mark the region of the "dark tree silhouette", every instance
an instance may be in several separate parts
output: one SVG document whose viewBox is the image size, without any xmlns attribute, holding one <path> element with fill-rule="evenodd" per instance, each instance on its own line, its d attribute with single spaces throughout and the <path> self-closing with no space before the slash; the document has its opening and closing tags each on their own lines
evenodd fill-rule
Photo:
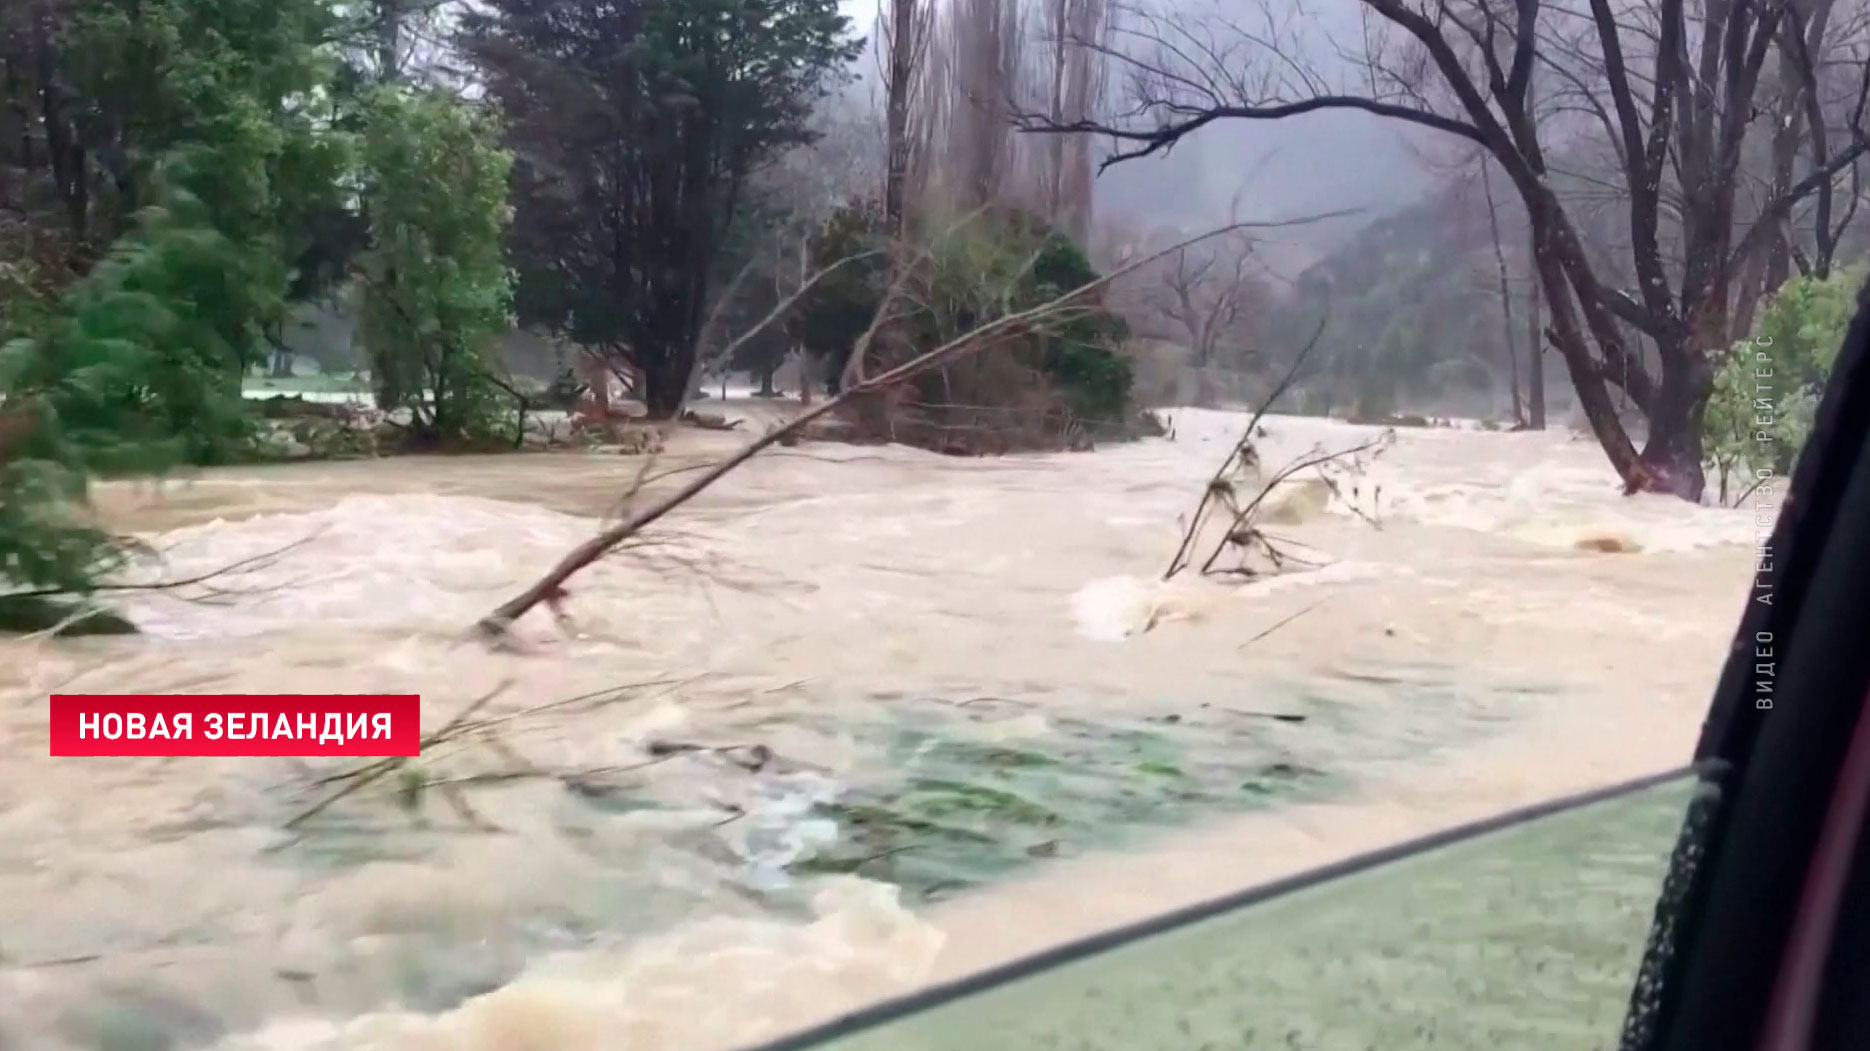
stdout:
<svg viewBox="0 0 1870 1051">
<path fill-rule="evenodd" d="M 522 322 L 544 328 L 602 354 L 617 371 L 641 375 L 641 395 L 653 416 L 676 413 L 689 391 L 718 255 L 750 172 L 782 148 L 809 140 L 806 117 L 857 53 L 835 0 L 493 0 L 465 20 L 464 43 L 507 121 L 509 144 L 516 154 L 513 256 L 520 280 L 516 299 Z"/>
</svg>

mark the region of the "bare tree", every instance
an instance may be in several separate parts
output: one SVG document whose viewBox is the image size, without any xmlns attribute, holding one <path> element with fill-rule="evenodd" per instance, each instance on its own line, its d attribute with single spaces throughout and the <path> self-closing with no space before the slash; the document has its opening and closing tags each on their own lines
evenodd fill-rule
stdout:
<svg viewBox="0 0 1870 1051">
<path fill-rule="evenodd" d="M 1545 343 L 1542 324 L 1543 305 L 1542 286 L 1536 277 L 1526 282 L 1528 299 L 1526 314 L 1528 357 L 1527 396 L 1527 426 L 1534 430 L 1545 430 L 1547 423 L 1545 384 Z"/>
<path fill-rule="evenodd" d="M 939 35 L 941 87 L 946 88 L 945 124 L 934 134 L 940 145 L 942 171 L 940 177 L 949 205 L 959 211 L 972 211 L 991 204 L 1010 203 L 1024 195 L 1016 180 L 1021 168 L 1005 103 L 1016 96 L 1024 78 L 1026 34 L 1019 0 L 955 0 L 947 6 Z"/>
<path fill-rule="evenodd" d="M 1148 302 L 1175 331 L 1174 339 L 1191 349 L 1194 367 L 1207 370 L 1227 350 L 1245 351 L 1239 337 L 1262 290 L 1253 269 L 1253 243 L 1244 235 L 1234 235 L 1178 252 L 1163 262 L 1161 284 Z"/>
<path fill-rule="evenodd" d="M 1144 21 L 1150 47 L 1114 52 L 1132 73 L 1130 117 L 1060 123 L 1037 111 L 1020 115 L 1029 131 L 1106 134 L 1117 144 L 1105 165 L 1158 152 L 1217 120 L 1279 120 L 1330 109 L 1363 111 L 1440 131 L 1479 146 L 1499 164 L 1527 210 L 1548 323 L 1544 336 L 1564 361 L 1584 414 L 1628 492 L 1655 491 L 1698 501 L 1705 487 L 1700 430 L 1714 371 L 1713 357 L 1732 343 L 1741 264 L 1770 244 L 1797 207 L 1815 197 L 1822 202 L 1870 145 L 1862 120 L 1870 66 L 1861 55 L 1811 40 L 1826 33 L 1813 0 L 1658 0 L 1620 8 L 1609 0 L 1359 0 L 1367 31 L 1357 76 L 1339 82 L 1306 67 L 1271 34 L 1228 21 L 1181 16 Z M 1627 270 L 1635 290 L 1581 236 L 1576 206 L 1557 193 L 1561 159 L 1580 139 L 1598 135 L 1616 162 L 1614 185 L 1628 228 Z M 1808 124 L 1795 173 L 1745 213 L 1743 151 L 1761 133 L 1762 74 L 1773 56 L 1798 75 L 1784 78 Z M 1535 71 L 1566 84 L 1574 101 L 1559 119 L 1543 118 L 1531 89 Z M 1644 415 L 1648 430 L 1640 451 L 1616 410 L 1613 388 Z M 1847 70 L 1848 104 L 1826 106 L 1824 83 Z M 1537 98 L 1549 106 L 1562 95 L 1541 90 Z"/>
<path fill-rule="evenodd" d="M 886 230 L 891 237 L 902 237 L 913 170 L 920 168 L 923 158 L 914 156 L 916 140 L 910 123 L 916 114 L 915 101 L 923 82 L 922 68 L 927 57 L 933 25 L 933 6 L 930 0 L 888 0 L 887 18 L 880 18 L 882 46 L 880 52 L 884 67 L 886 99 L 885 108 L 885 140 L 886 152 L 884 197 Z"/>
<path fill-rule="evenodd" d="M 1108 68 L 1099 51 L 1108 41 L 1111 28 L 1107 0 L 1045 0 L 1045 47 L 1049 52 L 1049 79 L 1043 90 L 1049 120 L 1062 124 L 1088 119 L 1104 91 L 1104 72 Z M 1081 136 L 1053 137 L 1043 155 L 1041 178 L 1042 211 L 1050 223 L 1081 243 L 1090 230 L 1092 204 L 1092 161 L 1090 140 Z"/>
</svg>

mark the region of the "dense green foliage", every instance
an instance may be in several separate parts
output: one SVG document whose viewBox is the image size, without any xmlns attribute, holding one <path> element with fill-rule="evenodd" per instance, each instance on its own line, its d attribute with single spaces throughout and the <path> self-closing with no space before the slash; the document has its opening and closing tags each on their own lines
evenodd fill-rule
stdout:
<svg viewBox="0 0 1870 1051">
<path fill-rule="evenodd" d="M 520 393 L 500 375 L 490 344 L 511 331 L 514 297 L 507 256 L 517 259 L 527 319 L 641 369 L 652 408 L 670 410 L 686 393 L 709 300 L 727 255 L 748 255 L 760 239 L 743 214 L 748 175 L 780 151 L 807 141 L 806 119 L 858 51 L 835 0 L 707 0 L 701 3 L 501 0 L 468 17 L 461 43 L 487 85 L 488 108 L 403 70 L 398 45 L 404 22 L 425 17 L 402 4 L 340 0 L 72 0 L 0 10 L 0 249 L 0 579 L 16 589 L 88 592 L 120 559 L 120 543 L 90 521 L 85 501 L 89 477 L 264 456 L 259 423 L 240 396 L 243 377 L 261 362 L 291 363 L 282 335 L 294 305 L 351 290 L 376 387 L 424 444 L 474 440 L 507 429 Z M 771 364 L 786 340 L 779 328 L 756 350 Z M 757 289 L 776 307 L 778 271 L 770 266 Z"/>
<path fill-rule="evenodd" d="M 497 146 L 498 128 L 491 119 L 448 93 L 391 87 L 374 95 L 364 136 L 362 172 L 370 224 L 370 243 L 359 262 L 361 331 L 372 361 L 391 373 L 378 388 L 395 392 L 402 408 L 408 409 L 419 438 L 429 445 L 491 436 L 499 425 L 501 405 L 489 358 L 489 344 L 510 328 L 510 282 L 503 251 L 511 155 Z"/>
<path fill-rule="evenodd" d="M 885 333 L 872 353 L 888 364 L 949 342 L 991 321 L 1037 307 L 1099 279 L 1081 247 L 1027 214 L 1009 213 L 953 223 L 930 243 L 905 253 L 913 271 L 900 279 L 899 302 L 892 307 L 904 345 L 892 345 Z M 1070 426 L 1121 427 L 1128 413 L 1133 377 L 1129 360 L 1120 351 L 1128 329 L 1095 293 L 1036 321 L 1029 327 L 996 340 L 992 353 L 969 358 L 914 380 L 919 403 L 932 410 L 969 406 L 1042 417 L 1030 425 L 1046 431 Z M 824 358 L 834 375 L 877 313 L 889 282 L 879 208 L 861 202 L 835 212 L 820 230 L 813 246 L 815 266 L 822 269 L 847 260 L 823 278 L 801 302 L 790 324 L 806 351 Z"/>
<path fill-rule="evenodd" d="M 1785 282 L 1759 315 L 1750 338 L 1737 342 L 1719 361 L 1704 421 L 1704 445 L 1710 469 L 1717 475 L 1722 503 L 1747 490 L 1758 478 L 1789 474 L 1810 433 L 1819 397 L 1855 308 L 1856 296 L 1866 274 L 1860 266 L 1822 277 L 1800 276 Z"/>
<path fill-rule="evenodd" d="M 292 278 L 288 245 L 302 218 L 332 198 L 343 143 L 321 134 L 305 101 L 330 70 L 318 47 L 329 13 L 318 0 L 84 0 L 56 30 L 40 19 L 8 37 L 8 70 L 24 70 L 29 42 L 45 100 L 43 156 L 26 144 L 14 161 L 57 218 L 28 233 L 37 251 L 25 253 L 30 279 L 17 266 L 0 359 L 8 438 L 0 444 L 0 578 L 27 588 L 85 592 L 122 557 L 122 545 L 90 522 L 83 508 L 89 475 L 161 470 L 179 462 L 216 463 L 246 456 L 255 429 L 240 405 L 239 383 L 266 330 L 282 316 Z"/>
<path fill-rule="evenodd" d="M 8 89 L 35 90 L 45 105 L 8 109 L 37 118 L 0 147 L 0 173 L 22 189 L 22 222 L 0 231 L 0 399 L 0 579 L 16 589 L 85 593 L 122 560 L 124 545 L 92 522 L 85 505 L 89 477 L 243 460 L 259 454 L 257 422 L 241 397 L 242 378 L 267 352 L 294 301 L 327 292 L 341 280 L 361 242 L 360 174 L 383 203 L 374 259 L 401 266 L 423 341 L 403 340 L 399 353 L 452 377 L 458 370 L 436 342 L 467 345 L 504 322 L 501 248 L 505 161 L 497 152 L 457 149 L 460 135 L 481 135 L 480 125 L 441 106 L 385 100 L 374 121 L 341 62 L 347 23 L 331 0 L 78 0 L 19 21 L 0 11 L 0 60 Z M 368 121 L 369 164 L 359 171 L 354 127 Z"/>
<path fill-rule="evenodd" d="M 1133 377 L 1131 365 L 1119 350 L 1128 333 L 1123 319 L 1102 309 L 1100 299 L 1095 298 L 1042 328 L 1041 343 L 1044 368 L 1066 391 L 1071 411 L 1081 419 L 1111 424 L 1121 423 L 1128 410 Z M 1020 285 L 1025 304 L 1014 305 L 1016 310 L 1046 302 L 1096 281 L 1100 277 L 1081 247 L 1055 231 L 1028 230 L 1026 238 L 1039 240 L 1029 277 Z"/>
<path fill-rule="evenodd" d="M 880 203 L 859 199 L 836 209 L 813 234 L 809 252 L 810 269 L 820 277 L 807 294 L 801 297 L 787 319 L 788 328 L 804 352 L 822 361 L 828 374 L 836 377 L 843 369 L 854 344 L 871 325 L 885 287 L 887 271 L 886 241 L 881 232 L 884 220 Z"/>
<path fill-rule="evenodd" d="M 248 255 L 212 225 L 208 208 L 181 186 L 189 164 L 212 163 L 211 153 L 176 157 L 176 181 L 152 180 L 158 198 L 131 233 L 30 332 L 11 340 L 0 354 L 0 389 L 6 393 L 6 416 L 18 421 L 14 439 L 0 446 L 0 575 L 34 586 L 81 590 L 117 552 L 111 539 L 87 525 L 72 504 L 82 503 L 88 474 L 161 470 L 182 461 L 217 462 L 239 455 L 252 435 L 252 424 L 242 409 L 238 389 L 243 350 L 255 320 L 277 306 L 276 290 L 242 270 Z"/>
<path fill-rule="evenodd" d="M 688 392 L 722 248 L 753 170 L 787 147 L 809 141 L 807 118 L 858 52 L 836 0 L 648 0 L 619 4 L 581 0 L 494 0 L 468 19 L 469 52 L 508 120 L 508 142 L 516 152 L 514 256 L 519 277 L 518 308 L 523 321 L 605 354 L 616 366 L 641 372 L 644 400 L 654 415 L 674 413 Z"/>
</svg>

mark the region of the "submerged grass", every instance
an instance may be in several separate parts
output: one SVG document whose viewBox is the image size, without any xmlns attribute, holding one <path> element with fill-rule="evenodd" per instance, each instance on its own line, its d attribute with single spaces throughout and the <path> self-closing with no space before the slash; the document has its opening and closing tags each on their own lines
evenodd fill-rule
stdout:
<svg viewBox="0 0 1870 1051">
<path fill-rule="evenodd" d="M 843 719 L 834 728 L 855 736 L 860 752 L 883 757 L 875 777 L 857 779 L 836 802 L 819 809 L 840 827 L 835 844 L 791 866 L 795 873 L 854 873 L 899 884 L 912 899 L 938 897 L 996 879 L 1036 860 L 1125 846 L 1150 832 L 1210 817 L 1338 794 L 1353 785 L 1356 770 L 1371 762 L 1416 761 L 1430 752 L 1495 731 L 1548 689 L 1522 684 L 1476 684 L 1459 669 L 1429 665 L 1340 668 L 1272 692 L 1285 699 L 1270 712 L 1217 701 L 1135 718 L 1048 714 L 892 699 L 880 716 L 855 727 Z"/>
<path fill-rule="evenodd" d="M 1038 732 L 1014 741 L 983 740 L 979 722 L 900 710 L 893 721 L 862 728 L 857 737 L 881 747 L 890 776 L 854 786 L 835 803 L 820 806 L 820 814 L 837 822 L 840 833 L 835 845 L 792 865 L 795 873 L 855 873 L 899 884 L 915 898 L 938 897 L 997 878 L 1038 859 L 1121 845 L 1149 829 L 1185 823 L 1201 815 L 1247 809 L 1331 790 L 1336 779 L 1292 755 L 1272 734 L 1249 735 L 1218 722 L 1053 719 Z"/>
</svg>

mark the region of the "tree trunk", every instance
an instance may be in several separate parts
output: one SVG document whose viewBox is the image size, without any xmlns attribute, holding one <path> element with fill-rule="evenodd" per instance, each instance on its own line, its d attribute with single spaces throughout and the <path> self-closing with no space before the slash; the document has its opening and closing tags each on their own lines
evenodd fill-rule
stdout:
<svg viewBox="0 0 1870 1051">
<path fill-rule="evenodd" d="M 1542 331 L 1542 302 L 1541 285 L 1535 273 L 1529 283 L 1529 299 L 1527 313 L 1527 343 L 1529 366 L 1527 380 L 1527 423 L 1530 429 L 1540 431 L 1546 430 L 1547 422 L 1545 390 L 1544 339 Z"/>
<path fill-rule="evenodd" d="M 378 409 L 387 412 L 402 407 L 404 391 L 397 375 L 395 365 L 389 355 L 378 349 L 372 353 L 370 363 L 375 403 Z"/>
<path fill-rule="evenodd" d="M 758 396 L 764 398 L 772 398 L 778 396 L 774 386 L 774 377 L 779 365 L 778 361 L 771 361 L 766 364 L 759 374 L 759 385 Z"/>
<path fill-rule="evenodd" d="M 402 9 L 402 0 L 377 0 L 377 23 L 375 27 L 378 74 L 381 83 L 390 84 L 400 80 L 400 57 L 404 16 Z"/>
<path fill-rule="evenodd" d="M 1509 375 L 1511 411 L 1515 424 L 1523 426 L 1526 421 L 1519 379 L 1519 356 L 1515 346 L 1514 323 L 1507 265 L 1501 238 L 1496 207 L 1487 165 L 1490 158 L 1483 156 L 1481 175 L 1497 268 L 1498 284 L 1503 315 L 1504 354 L 1509 367 Z"/>
<path fill-rule="evenodd" d="M 891 0 L 886 111 L 885 228 L 891 238 L 901 237 L 905 220 L 910 151 L 909 132 L 910 99 L 913 91 L 919 47 L 918 32 L 918 6 L 916 0 Z"/>
<path fill-rule="evenodd" d="M 1535 214 L 1534 227 L 1537 236 L 1534 253 L 1540 283 L 1544 288 L 1550 321 L 1549 336 L 1564 363 L 1590 428 L 1618 475 L 1632 486 L 1638 477 L 1639 456 L 1617 413 L 1601 363 L 1592 352 L 1579 320 L 1567 275 L 1558 250 L 1558 231 Z"/>
<path fill-rule="evenodd" d="M 294 351 L 283 342 L 283 323 L 276 322 L 266 328 L 264 336 L 271 349 L 271 359 L 269 373 L 272 378 L 291 378 L 294 374 Z"/>
<path fill-rule="evenodd" d="M 1662 381 L 1647 412 L 1649 432 L 1635 472 L 1626 473 L 1626 492 L 1646 491 L 1664 493 L 1699 503 L 1705 490 L 1702 435 L 1703 419 L 1713 377 L 1713 366 L 1704 354 L 1687 353 L 1679 363 L 1664 366 Z"/>
<path fill-rule="evenodd" d="M 649 418 L 659 420 L 671 419 L 680 411 L 690 392 L 689 367 L 645 369 L 641 396 Z"/>
<path fill-rule="evenodd" d="M 1735 293 L 1733 332 L 1740 337 L 1751 331 L 1759 304 L 1785 282 L 1791 271 L 1791 255 L 1788 242 L 1789 227 L 1782 219 L 1778 224 L 1779 232 L 1741 262 Z M 1794 180 L 1794 166 L 1803 126 L 1795 121 L 1791 106 L 1783 107 L 1780 127 L 1775 133 L 1773 144 L 1773 168 L 1771 192 L 1776 195 L 1787 193 Z"/>
<path fill-rule="evenodd" d="M 47 144 L 46 152 L 57 190 L 65 206 L 74 246 L 82 244 L 88 231 L 89 201 L 84 148 L 73 136 L 68 121 L 66 99 L 59 73 L 58 46 L 54 38 L 54 16 L 49 4 L 42 3 L 35 8 L 32 21 L 35 58 L 43 128 Z"/>
</svg>

